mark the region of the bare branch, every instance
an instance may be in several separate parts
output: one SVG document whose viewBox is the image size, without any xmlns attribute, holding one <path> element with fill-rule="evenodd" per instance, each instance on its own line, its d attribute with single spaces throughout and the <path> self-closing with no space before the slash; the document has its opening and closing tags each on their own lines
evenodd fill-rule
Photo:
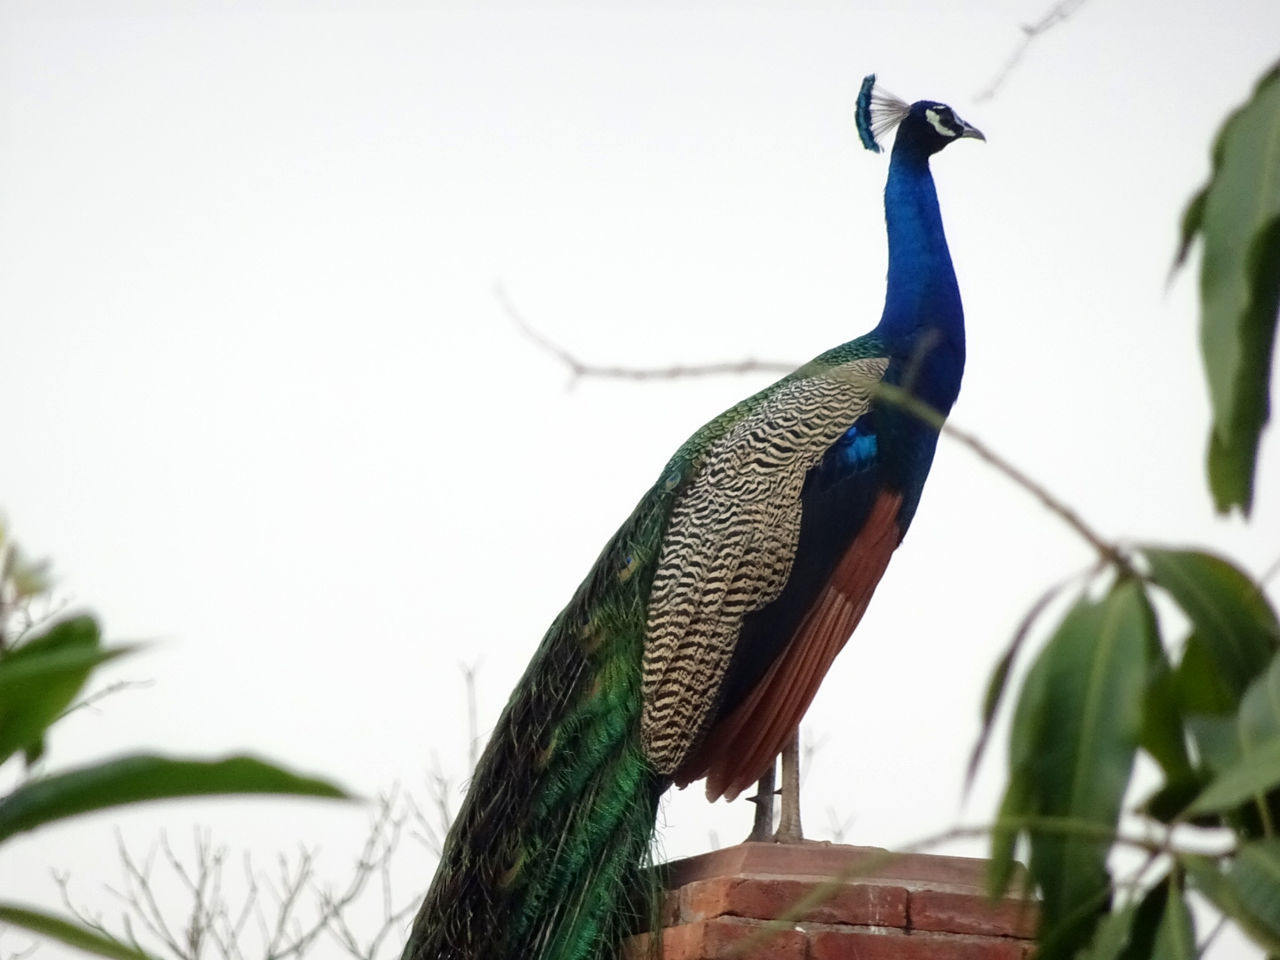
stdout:
<svg viewBox="0 0 1280 960">
<path fill-rule="evenodd" d="M 1044 487 L 972 434 L 946 421 L 940 413 L 902 389 L 889 384 L 881 383 L 876 385 L 876 394 L 884 400 L 898 405 L 940 431 L 967 446 L 982 459 L 1032 495 L 1089 543 L 1104 561 L 1127 573 L 1133 573 L 1131 565 L 1119 548 L 1105 540 L 1084 522 L 1077 513 L 1057 498 Z"/>
<path fill-rule="evenodd" d="M 1278 556 L 1262 575 L 1259 579 L 1259 587 L 1264 586 L 1280 572 L 1280 557 Z"/>
<path fill-rule="evenodd" d="M 459 665 L 463 675 L 466 692 L 468 716 L 468 770 L 474 770 L 478 763 L 479 755 L 478 713 L 477 708 L 475 679 L 479 663 L 467 665 Z"/>
<path fill-rule="evenodd" d="M 84 925 L 104 934 L 111 935 L 102 923 L 100 915 L 88 913 L 77 906 L 71 898 L 69 891 L 70 876 L 66 872 L 54 870 L 52 874 L 54 882 L 58 886 L 61 900 L 64 906 L 75 919 Z"/>
<path fill-rule="evenodd" d="M 140 681 L 122 680 L 111 683 L 67 707 L 56 719 L 60 720 L 79 710 L 94 707 L 102 700 L 128 689 L 135 688 L 143 688 L 152 686 L 152 681 Z"/>
<path fill-rule="evenodd" d="M 427 791 L 430 810 L 425 810 L 411 797 L 404 798 L 414 825 L 413 836 L 436 857 L 442 856 L 444 841 L 453 820 L 452 798 L 454 787 L 453 781 L 443 772 L 439 759 L 433 755 L 430 768 L 427 773 Z M 479 748 L 473 748 L 470 752 L 473 756 Z M 476 766 L 474 760 L 470 767 Z"/>
<path fill-rule="evenodd" d="M 794 371 L 796 364 L 752 359 L 696 365 L 677 364 L 665 367 L 631 367 L 615 365 L 597 365 L 586 363 L 536 330 L 517 309 L 501 285 L 495 285 L 494 294 L 503 310 L 524 336 L 545 352 L 551 354 L 567 367 L 570 373 L 569 388 L 573 387 L 579 379 L 589 377 L 641 381 L 663 379 L 677 379 L 707 376 L 734 375 L 762 372 L 786 374 Z"/>
<path fill-rule="evenodd" d="M 834 807 L 828 806 L 826 810 L 828 821 L 828 826 L 831 836 L 831 842 L 837 844 L 844 844 L 855 820 L 854 815 L 849 815 L 842 818 L 838 816 Z"/>
<path fill-rule="evenodd" d="M 982 459 L 1028 492 L 1087 541 L 1104 561 L 1127 573 L 1133 573 L 1132 566 L 1119 548 L 1105 540 L 1089 527 L 1075 511 L 972 434 L 947 422 L 945 417 L 901 387 L 881 383 L 876 386 L 877 397 L 897 404 L 931 425 L 967 446 Z M 635 379 L 675 378 L 708 373 L 732 373 L 753 370 L 779 368 L 790 372 L 795 366 L 773 364 L 759 365 L 754 361 L 714 364 L 703 367 L 674 366 L 660 371 L 617 367 L 597 367 L 584 364 L 574 356 L 533 329 L 514 307 L 501 286 L 496 286 L 495 294 L 511 318 L 528 338 L 567 365 L 575 378 L 586 375 Z M 1037 36 L 1057 23 L 1066 19 L 1086 0 L 1064 0 L 1037 23 L 1024 28 L 1029 38 Z M 438 782 L 432 785 L 445 829 L 452 820 L 446 803 L 442 802 L 442 784 Z M 905 381 L 910 382 L 913 374 L 909 371 Z"/>
<path fill-rule="evenodd" d="M 5 960 L 24 960 L 34 954 L 40 944 L 38 940 L 32 940 L 26 947 L 10 952 L 5 953 L 0 955 Z"/>
<path fill-rule="evenodd" d="M 318 886 L 315 852 L 301 847 L 292 855 L 280 855 L 270 874 L 257 870 L 247 852 L 243 858 L 243 878 L 233 886 L 244 891 L 238 900 L 228 894 L 224 873 L 228 860 L 228 848 L 214 842 L 207 828 L 194 829 L 191 853 L 181 853 L 163 833 L 141 858 L 128 849 L 119 831 L 116 838 L 123 878 L 120 888 L 105 888 L 124 908 L 116 926 L 124 930 L 123 937 L 108 929 L 101 918 L 77 907 L 70 896 L 67 877 L 54 874 L 69 912 L 87 926 L 132 944 L 141 951 L 164 954 L 174 960 L 201 960 L 212 955 L 225 960 L 296 960 L 317 953 L 317 942 L 328 933 L 346 954 L 358 960 L 383 960 L 420 901 L 420 891 L 403 903 L 393 893 L 392 860 L 400 847 L 404 827 L 416 813 L 413 804 L 395 788 L 380 798 L 353 869 L 339 892 L 333 893 Z M 173 910 L 172 895 L 185 894 L 185 905 Z M 349 914 L 359 907 L 362 924 L 352 924 Z M 370 923 L 362 919 L 371 913 L 371 906 L 377 918 Z M 150 944 L 140 944 L 134 928 Z M 176 925 L 177 913 L 181 913 L 182 927 Z"/>
<path fill-rule="evenodd" d="M 1059 0 L 1035 23 L 1022 25 L 1023 37 L 1001 68 L 985 88 L 974 97 L 977 102 L 984 102 L 993 98 L 1010 75 L 1020 62 L 1033 41 L 1055 27 L 1071 18 L 1087 0 Z"/>
<path fill-rule="evenodd" d="M 282 854 L 277 859 L 281 886 L 278 895 L 273 887 L 267 887 L 277 898 L 277 913 L 276 922 L 265 951 L 266 960 L 281 960 L 285 957 L 299 954 L 308 941 L 314 938 L 314 932 L 308 933 L 299 932 L 294 913 L 301 893 L 308 885 L 313 873 L 313 852 L 300 847 L 296 871 L 291 875 L 289 860 Z M 292 931 L 292 941 L 287 940 Z"/>
<path fill-rule="evenodd" d="M 138 865 L 129 852 L 121 833 L 117 829 L 116 834 L 117 851 L 125 871 L 125 889 L 119 892 L 108 886 L 107 889 L 131 908 L 131 912 L 153 936 L 162 941 L 175 956 L 187 960 L 192 960 L 169 929 L 163 913 L 154 897 L 150 878 L 157 847 L 152 847 L 142 865 Z"/>
</svg>

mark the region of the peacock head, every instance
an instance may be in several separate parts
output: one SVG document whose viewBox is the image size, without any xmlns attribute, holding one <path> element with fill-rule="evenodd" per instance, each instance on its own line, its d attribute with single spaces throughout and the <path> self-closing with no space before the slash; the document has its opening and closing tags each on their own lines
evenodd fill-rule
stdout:
<svg viewBox="0 0 1280 960">
<path fill-rule="evenodd" d="M 950 143 L 966 137 L 985 141 L 985 136 L 977 129 L 960 118 L 950 106 L 939 102 L 924 100 L 909 104 L 877 86 L 873 73 L 864 79 L 857 99 L 856 124 L 863 146 L 875 152 L 882 151 L 881 140 L 891 129 L 898 128 L 896 144 L 926 157 L 938 152 Z"/>
</svg>

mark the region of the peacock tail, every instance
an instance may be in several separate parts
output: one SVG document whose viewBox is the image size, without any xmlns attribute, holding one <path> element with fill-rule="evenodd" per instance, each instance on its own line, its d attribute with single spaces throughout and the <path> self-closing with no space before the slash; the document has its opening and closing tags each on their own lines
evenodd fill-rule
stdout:
<svg viewBox="0 0 1280 960">
<path fill-rule="evenodd" d="M 858 130 L 873 143 L 888 123 L 900 123 L 885 196 L 890 248 L 888 291 L 882 321 L 871 333 L 828 351 L 705 424 L 672 457 L 549 629 L 501 716 L 479 762 L 404 952 L 404 960 L 573 960 L 617 958 L 626 935 L 654 924 L 658 904 L 649 854 L 659 798 L 667 786 L 705 779 L 708 799 L 733 798 L 757 780 L 799 722 L 836 655 L 852 633 L 915 513 L 936 445 L 936 429 L 876 392 L 881 382 L 904 388 L 945 416 L 957 396 L 964 360 L 963 315 L 927 159 L 953 139 L 980 135 L 944 105 L 925 100 L 909 105 L 873 91 L 870 79 L 859 97 Z"/>
<path fill-rule="evenodd" d="M 648 904 L 629 905 L 627 891 L 640 890 L 663 781 L 645 760 L 639 740 L 641 650 L 644 643 L 645 601 L 672 491 L 652 490 L 606 547 L 568 605 L 555 620 L 510 699 L 477 766 L 471 786 L 445 842 L 442 859 L 403 956 L 408 960 L 525 957 L 561 960 L 602 956 L 635 926 Z"/>
</svg>

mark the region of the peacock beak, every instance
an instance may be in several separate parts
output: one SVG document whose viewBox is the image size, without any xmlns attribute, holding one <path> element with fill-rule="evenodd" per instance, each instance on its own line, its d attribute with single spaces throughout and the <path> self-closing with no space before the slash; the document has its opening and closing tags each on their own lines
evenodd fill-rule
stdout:
<svg viewBox="0 0 1280 960">
<path fill-rule="evenodd" d="M 959 136 L 962 138 L 974 138 L 986 142 L 986 138 L 980 130 L 964 121 L 960 121 L 963 123 L 963 129 Z"/>
</svg>

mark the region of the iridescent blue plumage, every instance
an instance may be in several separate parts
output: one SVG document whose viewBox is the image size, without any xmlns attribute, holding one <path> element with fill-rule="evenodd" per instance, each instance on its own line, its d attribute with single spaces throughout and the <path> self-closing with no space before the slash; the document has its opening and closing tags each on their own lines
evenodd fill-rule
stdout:
<svg viewBox="0 0 1280 960">
<path fill-rule="evenodd" d="M 877 437 L 869 416 L 865 416 L 847 431 L 827 452 L 818 466 L 811 469 L 807 483 L 822 479 L 827 483 L 866 471 L 875 463 L 878 449 Z"/>
<path fill-rule="evenodd" d="M 802 716 L 836 654 L 850 636 L 915 513 L 938 439 L 935 428 L 877 393 L 878 383 L 896 384 L 945 416 L 958 394 L 965 354 L 963 313 L 928 160 L 954 139 L 982 136 L 942 104 L 924 100 L 910 105 L 876 92 L 871 77 L 858 97 L 858 133 L 872 150 L 891 124 L 899 123 L 885 194 L 890 260 L 884 310 L 874 330 L 827 352 L 706 424 L 676 452 L 550 629 L 500 719 L 478 767 L 404 954 L 406 960 L 518 957 L 534 960 L 579 960 L 618 957 L 623 935 L 652 912 L 634 901 L 660 794 L 668 786 L 706 778 L 708 797 L 736 796 L 767 768 Z"/>
<path fill-rule="evenodd" d="M 872 120 L 871 99 L 876 80 L 875 74 L 870 74 L 863 79 L 856 102 L 855 113 L 855 124 L 863 146 L 869 150 L 879 153 L 882 149 L 877 141 L 872 128 Z"/>
</svg>

